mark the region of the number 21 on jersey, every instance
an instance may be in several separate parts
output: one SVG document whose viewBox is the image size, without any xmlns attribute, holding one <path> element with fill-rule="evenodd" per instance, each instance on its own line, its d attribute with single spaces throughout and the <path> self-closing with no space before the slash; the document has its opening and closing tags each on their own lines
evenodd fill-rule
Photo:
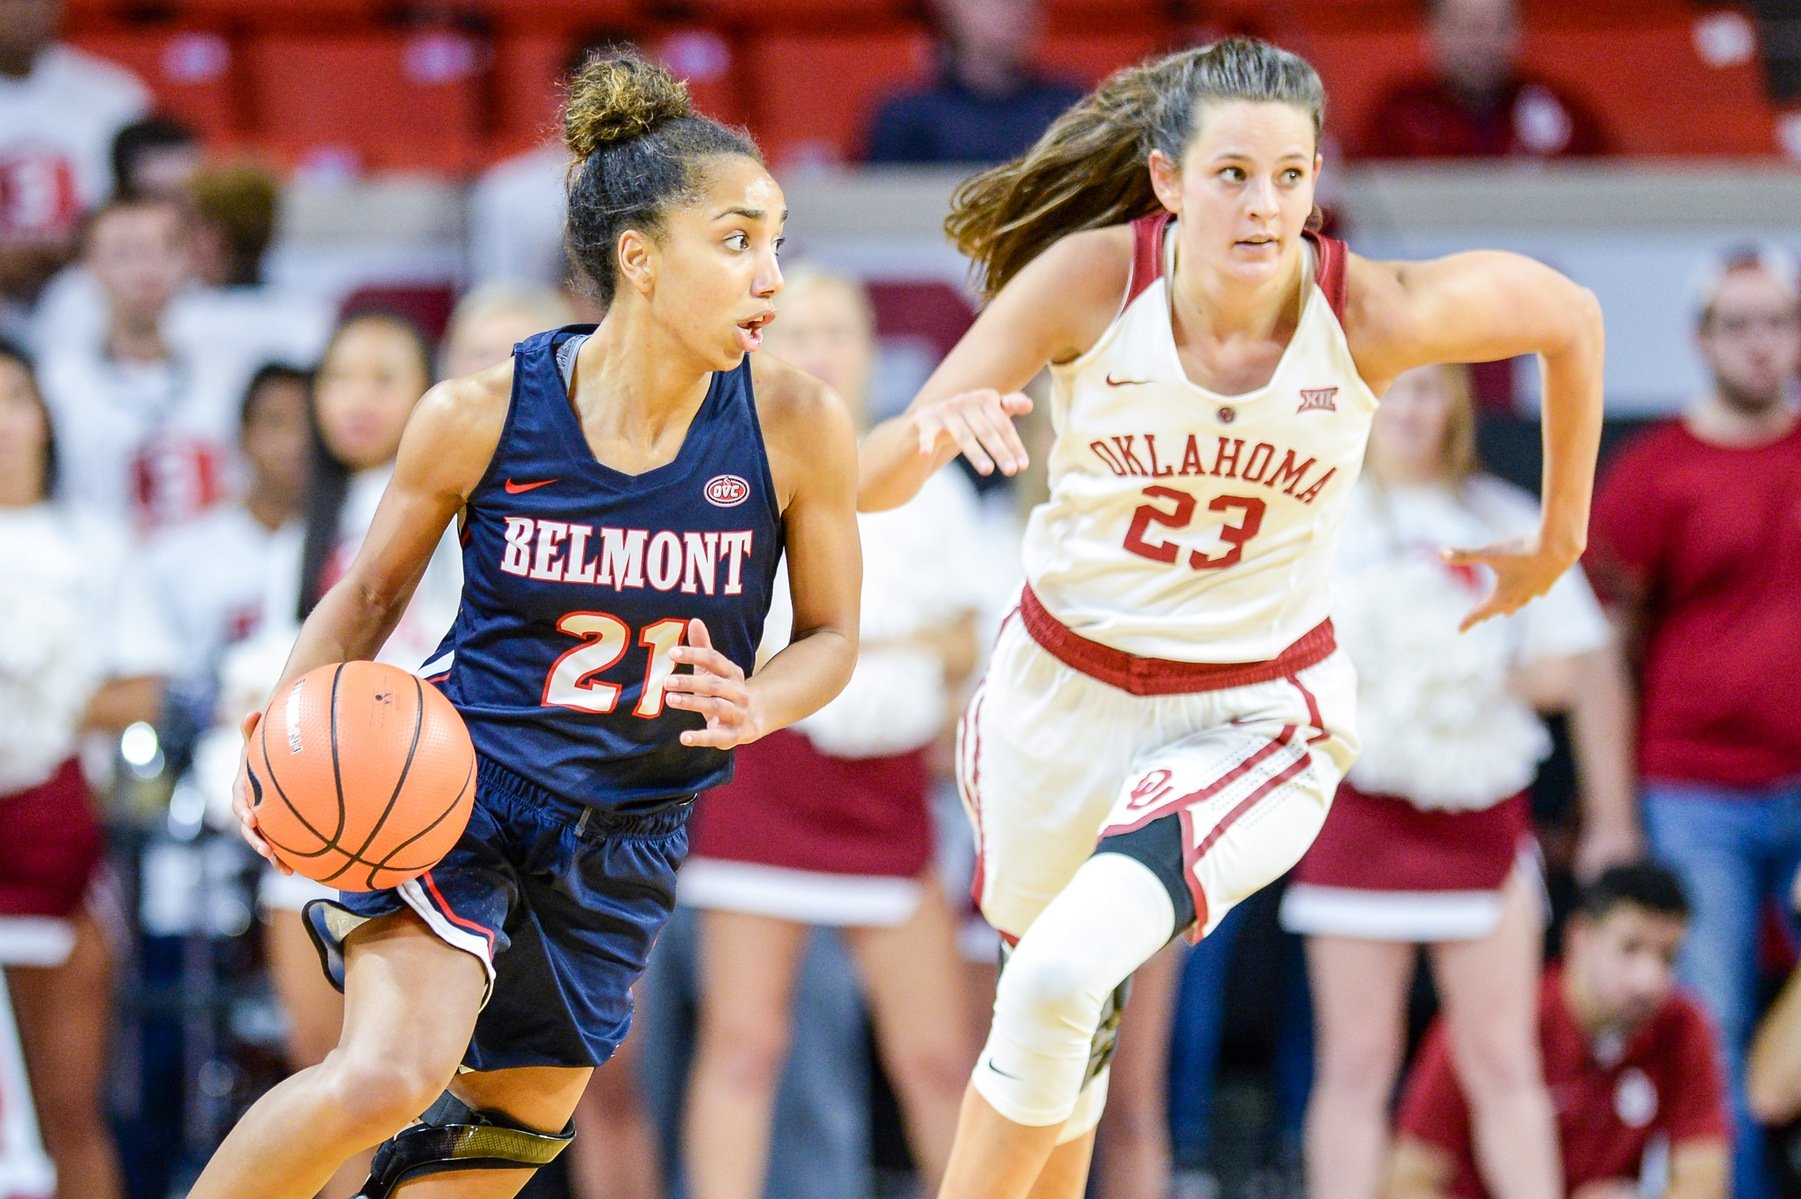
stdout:
<svg viewBox="0 0 1801 1199">
<path fill-rule="evenodd" d="M 581 643 L 560 655 L 547 675 L 541 703 L 600 716 L 615 711 L 623 686 L 601 680 L 595 677 L 616 666 L 626 653 L 632 638 L 631 628 L 621 619 L 605 612 L 579 611 L 566 614 L 556 623 L 559 631 L 582 639 Z M 684 642 L 688 621 L 680 618 L 666 618 L 647 625 L 638 634 L 637 643 L 651 651 L 643 687 L 632 715 L 648 719 L 662 715 L 665 684 L 675 665 L 670 652 Z"/>
</svg>

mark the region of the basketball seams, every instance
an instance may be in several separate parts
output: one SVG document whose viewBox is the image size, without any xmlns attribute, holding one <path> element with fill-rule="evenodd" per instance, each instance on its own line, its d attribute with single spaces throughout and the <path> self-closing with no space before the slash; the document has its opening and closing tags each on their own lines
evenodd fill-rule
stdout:
<svg viewBox="0 0 1801 1199">
<path fill-rule="evenodd" d="M 338 741 L 338 708 L 339 686 L 346 664 L 339 663 L 333 673 L 330 698 L 329 722 L 328 726 L 334 782 L 338 807 L 338 826 L 331 839 L 334 844 L 344 835 L 347 822 L 347 808 L 344 797 Z"/>
<path fill-rule="evenodd" d="M 427 825 L 397 845 L 374 864 L 377 868 L 403 871 L 409 868 L 390 864 L 398 854 L 428 834 L 453 813 L 462 803 L 472 784 L 475 761 L 472 754 L 465 781 L 449 805 Z M 430 869 L 433 864 L 425 865 L 419 869 Z"/>
<path fill-rule="evenodd" d="M 335 840 L 327 837 L 315 828 L 295 804 L 289 799 L 276 774 L 274 764 L 267 751 L 266 737 L 268 721 L 267 717 L 258 723 L 259 748 L 269 782 L 284 805 L 307 831 L 323 842 L 326 849 L 334 847 Z M 317 854 L 302 854 L 298 856 L 317 856 Z"/>
<path fill-rule="evenodd" d="M 310 713 L 292 714 L 306 726 L 309 742 L 299 763 L 303 785 L 291 793 L 278 778 L 267 748 L 268 714 L 250 742 L 250 765 L 260 793 L 264 784 L 281 798 L 281 807 L 269 806 L 276 836 L 263 835 L 283 862 L 315 880 L 342 890 L 375 890 L 403 883 L 442 858 L 470 816 L 477 760 L 456 709 L 432 688 L 429 694 L 418 676 L 374 663 L 334 663 L 328 704 L 314 704 Z M 354 851 L 342 843 L 352 831 L 345 773 L 349 768 L 351 790 L 368 791 L 358 783 L 363 758 L 375 750 L 369 743 L 374 727 L 338 727 L 346 695 L 354 708 L 374 690 L 405 694 L 399 679 L 411 678 L 414 685 L 414 726 L 403 756 L 395 737 L 378 738 L 386 748 L 378 756 L 398 767 L 399 775 L 385 806 Z M 424 819 L 421 801 L 436 793 L 458 756 L 465 761 L 465 778 L 449 802 L 414 833 L 415 822 Z M 338 805 L 337 830 L 328 836 L 310 819 L 335 800 Z M 287 834 L 303 831 L 320 845 L 304 852 L 284 843 Z M 360 829 L 373 809 L 372 796 L 359 803 L 357 824 Z M 411 850 L 432 859 L 414 865 L 394 864 Z M 377 855 L 384 833 L 391 825 L 399 842 Z M 328 748 L 331 755 L 331 784 L 326 785 L 323 757 Z M 319 716 L 329 720 L 328 731 L 315 727 Z M 319 697 L 324 677 L 310 693 Z M 399 678 L 384 677 L 389 670 Z"/>
<path fill-rule="evenodd" d="M 390 798 L 381 814 L 374 823 L 361 846 L 348 854 L 348 858 L 340 868 L 318 881 L 330 882 L 358 862 L 364 861 L 364 855 L 379 835 L 382 828 L 397 806 L 408 777 L 419 744 L 423 722 L 425 701 L 419 680 L 415 675 L 412 679 L 415 689 L 415 718 L 409 747 Z M 333 744 L 334 748 L 334 768 L 337 762 L 335 696 L 334 692 Z M 342 790 L 340 785 L 340 804 L 342 808 Z"/>
</svg>

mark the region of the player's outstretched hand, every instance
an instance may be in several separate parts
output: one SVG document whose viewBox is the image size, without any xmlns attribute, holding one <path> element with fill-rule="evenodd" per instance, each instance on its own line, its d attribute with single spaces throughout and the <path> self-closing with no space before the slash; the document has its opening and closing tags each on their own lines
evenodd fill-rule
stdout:
<svg viewBox="0 0 1801 1199">
<path fill-rule="evenodd" d="M 1533 599 L 1547 593 L 1556 580 L 1575 563 L 1580 552 L 1568 553 L 1542 546 L 1537 537 L 1528 537 L 1471 549 L 1448 549 L 1442 552 L 1443 560 L 1453 566 L 1485 566 L 1495 574 L 1495 584 L 1488 597 L 1466 616 L 1459 627 L 1461 632 L 1492 617 L 1513 614 Z"/>
<path fill-rule="evenodd" d="M 993 389 L 982 389 L 958 394 L 923 405 L 911 413 L 919 436 L 919 453 L 933 457 L 943 448 L 953 444 L 983 476 L 991 474 L 998 467 L 1004 475 L 1015 475 L 1026 468 L 1029 459 L 1011 419 L 1030 412 L 1034 404 L 1030 397 L 1021 392 L 1003 393 Z"/>
<path fill-rule="evenodd" d="M 241 759 L 238 774 L 233 787 L 233 810 L 239 821 L 239 832 L 250 847 L 284 875 L 292 874 L 293 870 L 275 856 L 271 847 L 260 835 L 256 823 L 249 780 L 246 754 Z M 261 711 L 253 711 L 244 718 L 241 728 L 246 743 L 259 725 L 262 715 Z"/>
<path fill-rule="evenodd" d="M 677 664 L 691 667 L 692 674 L 671 674 L 665 682 L 665 702 L 672 707 L 701 714 L 707 719 L 705 729 L 684 731 L 680 738 L 684 745 L 728 749 L 757 738 L 750 705 L 750 693 L 742 668 L 714 649 L 704 622 L 696 618 L 688 624 L 688 644 L 675 647 L 670 655 Z"/>
</svg>

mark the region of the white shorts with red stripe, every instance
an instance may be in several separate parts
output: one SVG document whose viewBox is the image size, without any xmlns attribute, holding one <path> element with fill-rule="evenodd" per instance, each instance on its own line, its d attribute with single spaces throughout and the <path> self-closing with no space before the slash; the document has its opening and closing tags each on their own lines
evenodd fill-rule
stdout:
<svg viewBox="0 0 1801 1199">
<path fill-rule="evenodd" d="M 1167 816 L 1180 821 L 1186 877 L 1197 911 L 1197 937 L 1211 931 L 1231 908 L 1293 867 L 1319 832 L 1342 776 L 1354 759 L 1355 675 L 1346 656 L 1336 649 L 1327 623 L 1270 663 L 1215 665 L 1136 659 L 1078 637 L 1050 619 L 1028 591 L 1002 628 L 988 672 L 965 714 L 959 737 L 959 784 L 977 841 L 975 897 L 987 919 L 1006 936 L 1019 937 L 1107 835 L 1126 832 Z"/>
</svg>

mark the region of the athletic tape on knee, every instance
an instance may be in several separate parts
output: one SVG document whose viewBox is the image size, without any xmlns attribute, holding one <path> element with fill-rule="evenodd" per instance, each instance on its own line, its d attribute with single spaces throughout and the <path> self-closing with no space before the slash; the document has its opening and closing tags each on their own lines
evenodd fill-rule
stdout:
<svg viewBox="0 0 1801 1199">
<path fill-rule="evenodd" d="M 573 1124 L 556 1134 L 530 1129 L 513 1121 L 502 1112 L 477 1112 L 448 1091 L 414 1124 L 387 1140 L 376 1150 L 370 1175 L 354 1199 L 386 1199 L 402 1183 L 428 1175 L 452 1171 L 491 1169 L 537 1169 L 555 1159 L 574 1138 Z"/>
<path fill-rule="evenodd" d="M 1108 854 L 1089 859 L 1026 932 L 1001 973 L 991 1031 L 971 1079 L 975 1089 L 1002 1117 L 1024 1126 L 1064 1125 L 1075 1111 L 1086 1080 L 1104 1069 L 1111 1055 L 1112 1035 L 1096 1040 L 1109 1001 L 1128 975 L 1165 945 L 1174 932 L 1174 908 L 1162 883 L 1143 864 L 1122 855 Z"/>
</svg>

